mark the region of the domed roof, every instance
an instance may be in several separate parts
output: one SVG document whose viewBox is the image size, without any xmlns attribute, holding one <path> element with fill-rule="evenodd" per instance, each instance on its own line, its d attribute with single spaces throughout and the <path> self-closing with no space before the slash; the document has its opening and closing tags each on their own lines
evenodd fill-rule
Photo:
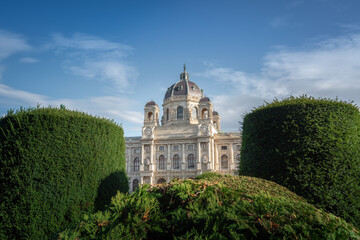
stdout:
<svg viewBox="0 0 360 240">
<path fill-rule="evenodd" d="M 147 105 L 144 106 L 153 106 L 158 105 L 153 101 L 151 101 L 145 104 Z"/>
<path fill-rule="evenodd" d="M 200 99 L 200 102 L 207 102 L 211 100 L 207 97 L 204 97 Z"/>
<path fill-rule="evenodd" d="M 195 96 L 200 98 L 202 96 L 201 89 L 193 82 L 189 81 L 189 75 L 186 71 L 185 65 L 184 67 L 184 72 L 180 74 L 180 79 L 181 80 L 169 87 L 165 95 L 164 100 L 168 99 L 172 96 L 182 96 L 180 95 L 187 96 L 185 95 Z"/>
<path fill-rule="evenodd" d="M 219 115 L 217 111 L 213 111 L 213 115 Z"/>
</svg>

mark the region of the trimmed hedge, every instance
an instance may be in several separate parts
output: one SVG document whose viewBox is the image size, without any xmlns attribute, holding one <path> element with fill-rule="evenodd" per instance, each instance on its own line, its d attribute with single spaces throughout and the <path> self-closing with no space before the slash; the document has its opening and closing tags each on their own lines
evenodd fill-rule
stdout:
<svg viewBox="0 0 360 240">
<path fill-rule="evenodd" d="M 360 220 L 360 118 L 359 109 L 350 103 L 337 100 L 323 99 L 315 99 L 311 97 L 303 96 L 287 98 L 281 101 L 275 100 L 271 103 L 266 103 L 245 116 L 243 123 L 243 136 L 241 160 L 239 174 L 272 180 L 288 188 L 316 205 L 338 215 L 359 226 Z"/>
<path fill-rule="evenodd" d="M 111 121 L 94 117 L 83 113 L 67 110 L 63 107 L 59 109 L 53 108 L 21 109 L 15 113 L 10 111 L 8 115 L 0 119 L 0 217 L 1 221 L 0 234 L 0 239 L 52 239 L 60 231 L 66 227 L 79 221 L 84 213 L 90 213 L 95 210 L 102 209 L 119 190 L 124 192 L 128 190 L 127 178 L 125 174 L 125 161 L 124 157 L 125 145 L 122 128 Z"/>
<path fill-rule="evenodd" d="M 241 176 L 217 176 L 208 174 L 197 180 L 180 180 L 154 186 L 145 185 L 137 189 L 131 195 L 119 193 L 112 199 L 112 203 L 107 210 L 86 216 L 76 228 L 68 228 L 59 234 L 59 240 L 94 239 L 191 239 L 296 239 L 331 239 L 344 240 L 360 238 L 359 230 L 347 223 L 342 219 L 318 209 L 287 189 L 273 182 L 257 178 Z"/>
</svg>

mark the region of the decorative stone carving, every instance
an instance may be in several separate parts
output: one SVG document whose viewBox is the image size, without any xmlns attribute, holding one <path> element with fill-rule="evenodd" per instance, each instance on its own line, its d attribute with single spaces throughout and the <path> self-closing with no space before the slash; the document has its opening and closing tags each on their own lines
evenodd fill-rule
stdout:
<svg viewBox="0 0 360 240">
<path fill-rule="evenodd" d="M 202 159 L 203 163 L 208 163 L 208 159 L 207 156 L 203 156 Z"/>
<path fill-rule="evenodd" d="M 145 130 L 145 134 L 149 136 L 153 133 L 152 132 L 151 128 L 146 128 Z"/>
</svg>

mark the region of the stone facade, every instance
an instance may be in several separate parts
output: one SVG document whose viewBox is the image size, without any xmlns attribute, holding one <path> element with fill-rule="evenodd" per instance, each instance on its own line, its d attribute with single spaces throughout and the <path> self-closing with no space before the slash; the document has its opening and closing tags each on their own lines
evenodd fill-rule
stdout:
<svg viewBox="0 0 360 240">
<path fill-rule="evenodd" d="M 194 82 L 189 81 L 189 76 L 184 65 L 184 71 L 180 76 L 180 81 L 169 87 L 165 95 L 163 103 L 163 113 L 160 126 L 160 110 L 157 104 L 153 101 L 148 102 L 145 106 L 144 111 L 144 123 L 141 137 L 126 137 L 126 155 L 127 173 L 130 179 L 129 181 L 130 191 L 132 191 L 140 185 L 144 183 L 153 184 L 168 182 L 175 178 L 183 179 L 188 178 L 193 178 L 202 173 L 207 172 L 215 172 L 223 174 L 234 174 L 237 172 L 240 156 L 241 137 L 240 132 L 228 133 L 222 133 L 220 126 L 220 117 L 218 113 L 213 110 L 213 105 L 208 97 L 204 97 L 203 92 Z"/>
</svg>

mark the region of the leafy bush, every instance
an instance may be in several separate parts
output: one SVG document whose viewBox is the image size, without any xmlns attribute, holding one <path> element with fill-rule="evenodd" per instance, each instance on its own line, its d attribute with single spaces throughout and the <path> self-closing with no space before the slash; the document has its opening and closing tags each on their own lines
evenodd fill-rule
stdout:
<svg viewBox="0 0 360 240">
<path fill-rule="evenodd" d="M 291 97 L 282 101 L 275 100 L 271 103 L 261 106 L 245 116 L 243 124 L 243 136 L 241 160 L 239 174 L 253 176 L 271 180 L 287 187 L 296 193 L 304 197 L 310 202 L 335 214 L 355 224 L 360 224 L 360 116 L 359 109 L 351 104 L 337 100 L 317 99 L 305 96 L 296 98 Z"/>
<path fill-rule="evenodd" d="M 210 179 L 217 178 L 226 177 L 226 175 L 222 175 L 214 172 L 204 172 L 206 173 L 202 173 L 202 174 L 195 177 L 195 179 Z"/>
<path fill-rule="evenodd" d="M 61 109 L 49 108 L 41 108 L 17 111 L 16 113 L 9 111 L 8 115 L 0 119 L 0 217 L 1 221 L 0 234 L 0 239 L 51 239 L 59 231 L 72 224 L 79 221 L 84 213 L 90 213 L 96 208 L 101 209 L 110 202 L 111 197 L 115 195 L 117 190 L 127 191 L 128 185 L 125 173 L 125 166 L 124 151 L 125 145 L 122 128 L 109 120 L 96 118 L 86 114 L 67 110 L 63 106 Z"/>
<path fill-rule="evenodd" d="M 146 185 L 139 188 L 131 195 L 119 193 L 112 199 L 112 203 L 106 211 L 85 216 L 83 221 L 77 227 L 66 230 L 59 234 L 59 239 L 197 239 L 359 239 L 360 235 L 357 229 L 340 218 L 318 209 L 287 189 L 275 183 L 261 179 L 242 176 L 226 176 L 218 177 L 214 176 L 210 179 L 172 181 L 168 184 L 152 186 Z"/>
</svg>

